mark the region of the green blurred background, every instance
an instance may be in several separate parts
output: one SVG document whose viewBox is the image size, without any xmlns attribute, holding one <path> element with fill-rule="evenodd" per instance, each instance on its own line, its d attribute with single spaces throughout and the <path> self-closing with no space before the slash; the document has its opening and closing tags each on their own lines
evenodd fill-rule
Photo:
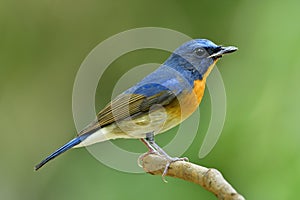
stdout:
<svg viewBox="0 0 300 200">
<path fill-rule="evenodd" d="M 299 9 L 300 5 L 299 1 L 216 1 L 139 1 L 105 1 L 87 0 L 83 1 L 31 0 L 26 1 L 0 0 L 0 119 L 1 129 L 0 199 L 20 199 L 36 200 L 45 199 L 165 199 L 216 199 L 213 195 L 194 184 L 168 177 L 169 184 L 165 184 L 160 177 L 146 174 L 128 174 L 111 169 L 98 162 L 84 148 L 71 151 L 67 153 L 37 172 L 33 172 L 33 166 L 49 153 L 73 137 L 76 131 L 72 116 L 72 89 L 76 74 L 82 61 L 98 43 L 115 34 L 132 28 L 150 26 L 170 28 L 184 33 L 194 38 L 208 38 L 219 44 L 239 46 L 239 51 L 221 60 L 218 65 L 223 77 L 227 94 L 227 117 L 221 137 L 212 152 L 202 160 L 198 159 L 198 152 L 206 130 L 210 116 L 210 107 L 209 94 L 205 97 L 201 106 L 201 127 L 192 145 L 185 154 L 191 161 L 202 165 L 219 169 L 233 186 L 248 199 L 297 199 L 300 182 L 300 137 L 299 132 L 300 98 L 299 85 L 300 65 L 299 46 L 300 42 Z M 153 62 L 161 63 L 168 57 L 168 53 L 155 50 L 140 50 L 121 57 L 106 71 L 106 78 L 101 79 L 97 96 L 97 110 L 104 106 L 109 100 L 114 83 L 129 69 L 139 64 Z M 129 149 L 142 152 L 146 149 L 137 141 L 120 140 L 115 143 Z M 172 131 L 156 138 L 162 146 L 172 139 Z"/>
</svg>

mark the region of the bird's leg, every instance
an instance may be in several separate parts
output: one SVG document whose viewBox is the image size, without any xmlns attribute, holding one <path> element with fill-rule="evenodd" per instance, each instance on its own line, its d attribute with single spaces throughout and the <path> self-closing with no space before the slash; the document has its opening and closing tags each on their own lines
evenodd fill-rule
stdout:
<svg viewBox="0 0 300 200">
<path fill-rule="evenodd" d="M 151 153 L 156 152 L 156 150 L 147 139 L 146 137 L 146 139 L 142 138 L 143 139 L 140 139 L 146 146 L 148 148 L 148 152 Z"/>
<path fill-rule="evenodd" d="M 145 144 L 148 149 L 148 152 L 145 153 L 139 156 L 138 160 L 138 164 L 141 168 L 142 167 L 142 163 L 141 162 L 145 156 L 150 155 L 148 154 L 153 154 L 157 153 L 158 155 L 158 153 L 154 147 L 153 147 L 149 141 L 148 137 L 144 138 L 146 139 L 142 138 L 140 139 L 142 143 L 143 142 Z"/>
<path fill-rule="evenodd" d="M 149 152 L 145 154 L 142 155 L 142 158 L 141 157 L 138 159 L 141 159 L 147 155 L 150 153 L 157 153 L 163 156 L 167 159 L 167 163 L 163 172 L 162 177 L 164 182 L 168 182 L 165 179 L 165 174 L 166 176 L 169 167 L 172 162 L 181 161 L 188 161 L 188 158 L 184 157 L 185 158 L 172 157 L 167 154 L 159 145 L 155 143 L 154 136 L 155 135 L 151 132 L 146 134 L 146 139 L 141 139 L 142 142 L 146 145 L 149 150 Z"/>
</svg>

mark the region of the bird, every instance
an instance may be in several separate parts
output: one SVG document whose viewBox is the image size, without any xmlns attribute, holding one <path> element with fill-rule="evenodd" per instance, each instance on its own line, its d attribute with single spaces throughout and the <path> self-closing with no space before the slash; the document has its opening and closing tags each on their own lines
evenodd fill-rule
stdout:
<svg viewBox="0 0 300 200">
<path fill-rule="evenodd" d="M 194 39 L 184 43 L 175 50 L 164 63 L 155 70 L 133 86 L 126 90 L 115 98 L 102 109 L 91 123 L 78 133 L 76 137 L 65 144 L 44 159 L 34 167 L 35 171 L 39 169 L 51 160 L 72 148 L 85 147 L 97 143 L 109 140 L 121 138 L 128 139 L 139 139 L 147 146 L 149 154 L 155 152 L 165 156 L 169 161 L 164 172 L 165 173 L 170 163 L 181 159 L 171 157 L 160 147 L 156 143 L 154 139 L 155 135 L 162 133 L 178 125 L 190 116 L 198 107 L 204 94 L 206 81 L 208 76 L 217 62 L 223 55 L 235 52 L 239 48 L 232 46 L 226 46 L 218 45 L 207 39 Z"/>
</svg>

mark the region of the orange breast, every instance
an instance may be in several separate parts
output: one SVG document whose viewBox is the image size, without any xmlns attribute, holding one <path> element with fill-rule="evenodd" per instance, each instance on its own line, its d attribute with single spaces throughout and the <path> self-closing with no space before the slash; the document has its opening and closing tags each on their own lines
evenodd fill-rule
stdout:
<svg viewBox="0 0 300 200">
<path fill-rule="evenodd" d="M 194 86 L 193 90 L 188 93 L 182 100 L 182 107 L 181 105 L 182 115 L 183 119 L 185 119 L 191 115 L 198 107 L 201 101 L 204 94 L 205 86 L 205 80 L 195 80 L 194 82 Z"/>
<path fill-rule="evenodd" d="M 195 80 L 194 83 L 194 87 L 192 91 L 187 91 L 178 96 L 178 101 L 173 102 L 170 106 L 172 111 L 173 111 L 173 114 L 178 116 L 179 117 L 183 120 L 190 116 L 198 107 L 202 99 L 204 93 L 205 87 L 205 80 Z"/>
<path fill-rule="evenodd" d="M 194 87 L 193 91 L 197 99 L 198 105 L 201 101 L 204 93 L 205 87 L 205 82 L 207 81 L 203 80 L 195 80 L 194 83 Z"/>
<path fill-rule="evenodd" d="M 194 87 L 192 91 L 186 91 L 179 95 L 175 101 L 165 107 L 165 111 L 166 110 L 168 114 L 167 115 L 168 117 L 163 127 L 160 132 L 163 132 L 177 125 L 190 116 L 198 107 L 202 99 L 204 93 L 205 87 L 205 80 L 197 80 L 195 81 L 194 82 Z"/>
</svg>

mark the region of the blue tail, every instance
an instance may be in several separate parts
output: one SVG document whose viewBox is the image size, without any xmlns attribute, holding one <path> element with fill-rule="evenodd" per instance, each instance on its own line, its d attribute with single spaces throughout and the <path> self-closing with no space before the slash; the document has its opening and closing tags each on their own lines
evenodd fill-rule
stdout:
<svg viewBox="0 0 300 200">
<path fill-rule="evenodd" d="M 48 162 L 61 154 L 75 146 L 82 142 L 83 140 L 87 138 L 90 134 L 84 134 L 84 135 L 77 137 L 67 143 L 58 149 L 57 150 L 47 157 L 34 167 L 35 170 L 37 170 L 39 169 Z"/>
</svg>

